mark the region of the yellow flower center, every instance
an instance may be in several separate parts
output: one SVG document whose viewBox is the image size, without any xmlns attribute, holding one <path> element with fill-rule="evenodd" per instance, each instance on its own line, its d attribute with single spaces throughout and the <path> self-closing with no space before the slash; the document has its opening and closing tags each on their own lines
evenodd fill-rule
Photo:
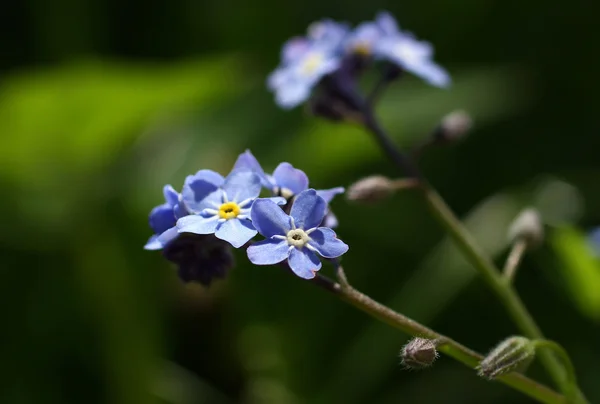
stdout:
<svg viewBox="0 0 600 404">
<path fill-rule="evenodd" d="M 227 202 L 223 204 L 219 207 L 219 211 L 218 211 L 220 218 L 228 220 L 237 217 L 240 213 L 240 208 L 238 204 L 234 202 Z"/>
<path fill-rule="evenodd" d="M 366 43 L 357 43 L 354 47 L 353 52 L 358 55 L 361 56 L 366 57 L 370 55 L 371 54 L 371 50 L 370 46 Z"/>
<path fill-rule="evenodd" d="M 318 53 L 314 53 L 310 55 L 309 55 L 304 62 L 302 68 L 303 74 L 308 75 L 312 73 L 322 64 L 323 60 L 324 59 L 322 54 Z"/>
</svg>

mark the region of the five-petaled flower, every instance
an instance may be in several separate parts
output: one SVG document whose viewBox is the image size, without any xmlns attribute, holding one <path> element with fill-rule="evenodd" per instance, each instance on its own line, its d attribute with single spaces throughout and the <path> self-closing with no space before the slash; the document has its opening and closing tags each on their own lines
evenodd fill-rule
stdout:
<svg viewBox="0 0 600 404">
<path fill-rule="evenodd" d="M 289 215 L 285 214 L 282 209 L 269 199 L 259 199 L 255 201 L 251 214 L 253 223 L 261 235 L 266 236 L 265 240 L 253 244 L 247 248 L 248 257 L 251 262 L 258 265 L 271 265 L 287 260 L 289 266 L 294 273 L 301 278 L 308 279 L 314 278 L 316 273 L 321 267 L 321 263 L 315 252 L 326 258 L 335 258 L 340 256 L 348 250 L 348 246 L 337 238 L 334 231 L 326 227 L 318 227 L 323 220 L 327 207 L 325 200 L 319 196 L 314 189 L 302 191 L 295 199 Z"/>
<path fill-rule="evenodd" d="M 226 241 L 238 249 L 258 233 L 252 224 L 249 216 L 253 202 L 259 195 L 261 187 L 260 178 L 252 172 L 233 172 L 226 178 L 211 170 L 201 170 L 196 174 L 186 178 L 182 195 L 183 200 L 188 208 L 193 214 L 182 218 L 177 221 L 177 228 L 179 233 L 214 234 L 218 238 Z"/>
</svg>

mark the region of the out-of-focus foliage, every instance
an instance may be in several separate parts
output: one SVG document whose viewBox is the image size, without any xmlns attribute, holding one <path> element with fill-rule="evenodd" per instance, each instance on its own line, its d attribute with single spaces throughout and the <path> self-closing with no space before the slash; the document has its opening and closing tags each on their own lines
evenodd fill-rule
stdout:
<svg viewBox="0 0 600 404">
<path fill-rule="evenodd" d="M 2 218 L 0 236 L 0 290 L 3 325 L 0 341 L 0 403 L 334 403 L 526 403 L 527 399 L 498 384 L 477 379 L 475 373 L 444 357 L 426 372 L 405 372 L 399 367 L 398 351 L 407 337 L 275 267 L 251 267 L 242 253 L 229 278 L 207 289 L 179 283 L 174 271 L 158 254 L 141 250 L 149 234 L 147 214 L 160 200 L 163 183 L 180 188 L 186 175 L 204 167 L 227 173 L 238 154 L 249 147 L 268 171 L 284 160 L 306 171 L 316 188 L 346 185 L 363 176 L 377 173 L 397 175 L 368 136 L 359 127 L 333 124 L 276 108 L 264 85 L 266 75 L 276 65 L 280 43 L 322 16 L 359 23 L 385 7 L 396 15 L 401 25 L 436 45 L 436 59 L 452 73 L 455 83 L 449 91 L 433 89 L 413 77 L 387 91 L 378 111 L 397 142 L 406 149 L 426 136 L 444 114 L 459 108 L 472 112 L 476 125 L 470 137 L 455 145 L 428 150 L 421 158 L 422 169 L 472 230 L 481 244 L 501 263 L 506 254 L 506 230 L 514 215 L 525 206 L 537 206 L 548 225 L 548 243 L 526 257 L 515 284 L 548 337 L 560 341 L 572 355 L 583 388 L 592 403 L 600 400 L 598 383 L 600 266 L 585 244 L 584 231 L 600 224 L 599 168 L 597 154 L 598 63 L 589 56 L 599 6 L 589 2 L 510 1 L 351 3 L 338 1 L 289 3 L 264 0 L 250 4 L 183 0 L 170 2 L 60 1 L 49 3 L 31 0 L 7 4 L 0 16 L 7 33 L 0 40 L 0 174 Z M 352 282 L 371 296 L 482 352 L 516 331 L 499 304 L 457 252 L 416 195 L 407 191 L 375 206 L 352 205 L 340 198 L 332 205 L 341 222 L 338 232 L 351 247 L 343 262 Z M 545 374 L 535 365 L 529 373 L 546 382 Z"/>
</svg>

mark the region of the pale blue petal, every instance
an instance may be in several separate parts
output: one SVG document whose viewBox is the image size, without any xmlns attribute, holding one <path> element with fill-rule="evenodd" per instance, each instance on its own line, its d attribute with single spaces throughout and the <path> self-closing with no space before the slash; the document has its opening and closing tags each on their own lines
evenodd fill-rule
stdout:
<svg viewBox="0 0 600 404">
<path fill-rule="evenodd" d="M 159 250 L 163 248 L 163 245 L 159 242 L 158 241 L 158 235 L 152 235 L 144 246 L 145 251 L 146 250 Z"/>
<path fill-rule="evenodd" d="M 223 186 L 223 190 L 226 194 L 229 201 L 241 202 L 247 199 L 254 199 L 260 194 L 261 184 L 259 176 L 255 173 L 246 171 L 238 172 L 234 171 L 227 177 Z"/>
<path fill-rule="evenodd" d="M 180 234 L 181 233 L 210 234 L 215 232 L 217 228 L 219 216 L 214 216 L 207 218 L 203 217 L 199 215 L 191 215 L 180 218 L 177 222 L 177 228 Z"/>
<path fill-rule="evenodd" d="M 309 98 L 312 86 L 304 81 L 296 80 L 282 85 L 276 89 L 276 94 L 275 98 L 277 105 L 285 109 L 290 109 L 304 102 Z"/>
<path fill-rule="evenodd" d="M 399 32 L 399 28 L 397 23 L 394 17 L 388 12 L 379 12 L 376 17 L 376 22 L 382 31 L 387 35 L 391 35 L 395 34 Z"/>
<path fill-rule="evenodd" d="M 207 208 L 214 208 L 210 202 L 222 204 L 221 195 L 218 189 L 223 185 L 224 179 L 221 175 L 211 170 L 200 170 L 194 175 L 188 176 L 185 181 L 182 193 L 182 198 L 188 210 L 198 213 Z"/>
<path fill-rule="evenodd" d="M 175 191 L 175 189 L 170 185 L 165 185 L 163 189 L 163 193 L 165 200 L 169 205 L 173 206 L 179 202 L 179 193 Z"/>
<path fill-rule="evenodd" d="M 157 242 L 161 244 L 164 247 L 173 240 L 178 237 L 179 233 L 177 227 L 174 226 L 161 234 L 157 237 Z"/>
<path fill-rule="evenodd" d="M 327 204 L 329 204 L 334 197 L 339 194 L 341 194 L 346 190 L 342 187 L 337 187 L 335 188 L 323 190 L 317 190 L 317 195 L 324 199 Z"/>
<path fill-rule="evenodd" d="M 270 197 L 264 199 L 268 199 L 272 201 L 278 205 L 284 205 L 288 202 L 287 201 L 285 198 L 281 197 Z"/>
<path fill-rule="evenodd" d="M 280 188 L 285 188 L 291 191 L 295 195 L 307 189 L 309 181 L 305 173 L 301 170 L 295 168 L 289 163 L 286 162 L 279 164 L 273 173 L 273 177 L 275 181 L 276 186 Z"/>
<path fill-rule="evenodd" d="M 317 256 L 312 252 L 306 248 L 301 249 L 293 248 L 290 252 L 288 263 L 293 272 L 298 276 L 305 279 L 311 279 L 315 277 L 317 272 L 322 266 Z"/>
<path fill-rule="evenodd" d="M 266 188 L 271 189 L 271 184 L 268 178 L 257 159 L 253 155 L 250 150 L 246 150 L 244 153 L 240 154 L 234 165 L 232 172 L 235 171 L 249 171 L 253 172 L 258 175 L 261 181 L 261 185 Z"/>
<path fill-rule="evenodd" d="M 289 256 L 289 245 L 283 240 L 271 239 L 267 239 L 252 244 L 252 245 L 247 248 L 247 254 L 250 261 L 257 265 L 272 265 L 284 261 Z"/>
<path fill-rule="evenodd" d="M 251 214 L 252 223 L 260 234 L 268 238 L 274 235 L 286 235 L 289 230 L 291 230 L 290 219 L 276 203 L 269 199 L 265 198 L 258 198 L 254 203 L 252 207 Z"/>
<path fill-rule="evenodd" d="M 216 237 L 230 243 L 233 247 L 238 248 L 242 246 L 252 239 L 257 233 L 251 222 L 248 220 L 230 219 L 220 225 L 215 233 Z"/>
<path fill-rule="evenodd" d="M 323 225 L 324 227 L 333 228 L 331 229 L 338 227 L 339 223 L 339 222 L 335 214 L 330 210 L 326 213 L 322 226 Z"/>
<path fill-rule="evenodd" d="M 310 189 L 300 193 L 295 199 L 292 206 L 290 214 L 294 219 L 296 227 L 307 230 L 319 226 L 323 219 L 327 208 L 327 204 L 323 198 L 319 197 L 314 189 Z"/>
<path fill-rule="evenodd" d="M 336 258 L 347 252 L 349 248 L 346 244 L 337 238 L 335 232 L 328 228 L 322 227 L 310 233 L 310 238 L 309 245 L 315 248 L 320 255 L 326 258 Z"/>
<path fill-rule="evenodd" d="M 293 37 L 284 44 L 282 48 L 281 57 L 284 64 L 292 63 L 300 58 L 309 48 L 309 41 L 302 37 Z"/>
</svg>

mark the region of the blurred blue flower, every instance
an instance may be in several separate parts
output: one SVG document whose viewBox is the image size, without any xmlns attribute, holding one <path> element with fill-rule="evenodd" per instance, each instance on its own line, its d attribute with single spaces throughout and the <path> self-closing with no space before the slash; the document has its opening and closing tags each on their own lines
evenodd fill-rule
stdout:
<svg viewBox="0 0 600 404">
<path fill-rule="evenodd" d="M 282 51 L 282 61 L 280 66 L 270 74 L 267 80 L 267 87 L 275 93 L 276 101 L 279 106 L 286 109 L 292 108 L 307 100 L 316 84 L 326 75 L 333 72 L 340 66 L 342 45 L 348 30 L 346 26 L 330 20 L 325 20 L 313 24 L 309 29 L 307 38 L 294 37 L 284 44 Z"/>
<path fill-rule="evenodd" d="M 590 232 L 588 235 L 588 241 L 594 255 L 600 257 L 600 227 L 598 227 Z"/>
<path fill-rule="evenodd" d="M 292 271 L 298 276 L 305 279 L 313 278 L 322 265 L 316 253 L 326 258 L 335 258 L 340 256 L 348 250 L 348 246 L 337 238 L 334 231 L 326 227 L 318 227 L 322 222 L 326 212 L 327 204 L 323 198 L 317 195 L 316 190 L 310 189 L 302 192 L 297 196 L 292 206 L 289 217 L 279 206 L 267 199 L 259 199 L 255 201 L 251 214 L 254 225 L 261 235 L 265 235 L 266 239 L 249 246 L 247 252 L 249 260 L 256 265 L 272 265 L 286 260 Z"/>
<path fill-rule="evenodd" d="M 445 87 L 449 85 L 451 80 L 446 70 L 439 66 L 432 60 L 433 52 L 432 46 L 427 42 L 417 40 L 411 33 L 401 32 L 393 16 L 387 12 L 383 12 L 378 14 L 375 22 L 381 32 L 381 37 L 377 39 L 374 53 L 376 58 L 386 60 L 395 64 L 399 67 L 416 75 L 422 78 L 431 84 L 440 87 Z"/>
<path fill-rule="evenodd" d="M 193 214 L 179 219 L 176 224 L 179 233 L 214 234 L 218 238 L 226 241 L 238 249 L 247 242 L 257 233 L 250 220 L 250 213 L 252 204 L 259 194 L 261 189 L 260 177 L 251 171 L 234 171 L 226 178 L 211 170 L 201 170 L 196 174 L 186 178 L 182 195 L 183 200 L 188 208 Z"/>
<path fill-rule="evenodd" d="M 170 185 L 166 185 L 163 189 L 163 194 L 166 202 L 153 208 L 149 216 L 149 224 L 154 233 L 150 238 L 144 247 L 147 250 L 157 250 L 162 248 L 177 236 L 177 232 L 173 230 L 175 226 L 177 219 L 185 216 L 189 214 L 181 200 L 181 195 Z"/>
</svg>

